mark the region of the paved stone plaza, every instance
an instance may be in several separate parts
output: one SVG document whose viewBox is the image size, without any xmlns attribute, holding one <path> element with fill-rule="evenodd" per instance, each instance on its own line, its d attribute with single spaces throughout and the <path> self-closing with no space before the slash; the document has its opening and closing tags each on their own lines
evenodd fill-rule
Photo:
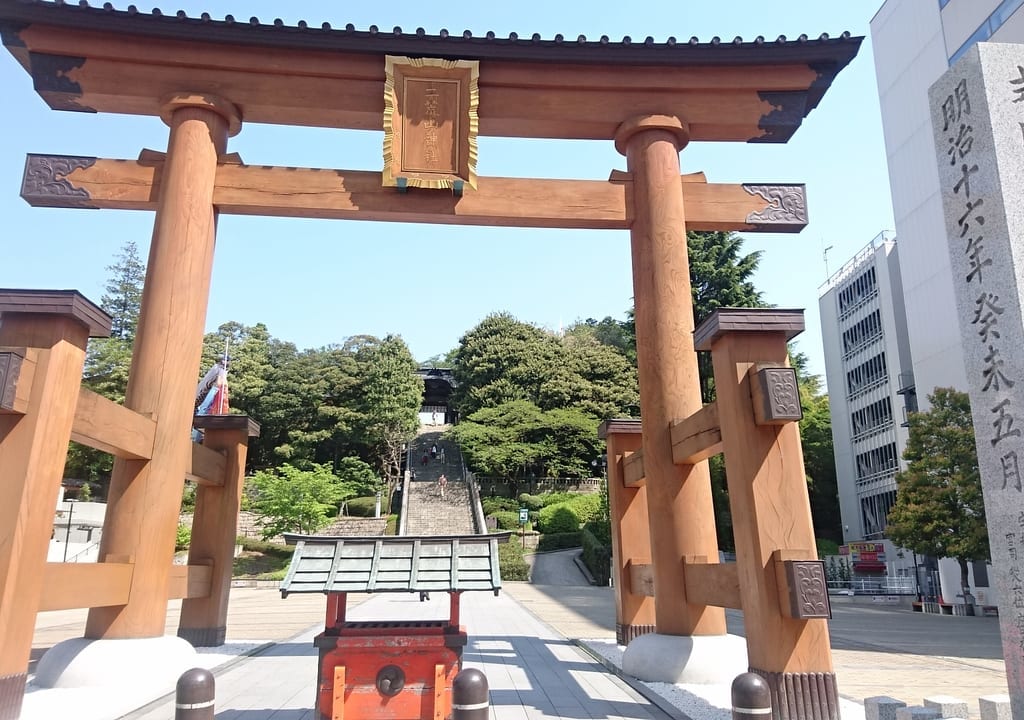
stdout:
<svg viewBox="0 0 1024 720">
<path fill-rule="evenodd" d="M 667 714 L 644 699 L 634 688 L 607 672 L 569 640 L 614 639 L 614 603 L 612 589 L 572 584 L 546 585 L 507 582 L 499 599 L 484 593 L 470 594 L 464 602 L 463 620 L 472 640 L 465 656 L 466 664 L 483 668 L 491 683 L 493 720 L 596 717 L 667 718 Z M 967 701 L 971 717 L 977 717 L 979 696 L 1007 692 L 996 618 L 925 615 L 841 598 L 836 601 L 831 626 L 833 653 L 841 696 L 860 701 L 869 696 L 888 695 L 917 706 L 928 696 L 954 695 Z M 324 599 L 318 595 L 293 595 L 283 600 L 274 587 L 234 587 L 228 627 L 228 643 L 277 644 L 218 673 L 217 718 L 236 720 L 305 720 L 311 718 L 317 659 L 311 640 L 323 623 Z M 448 606 L 441 595 L 422 605 L 410 594 L 353 597 L 353 614 L 376 618 L 394 613 L 408 617 L 418 612 L 445 616 Z M 35 654 L 63 638 L 81 636 L 85 610 L 40 614 L 35 639 Z M 174 702 L 168 697 L 126 716 L 135 720 L 171 720 Z M 569 562 L 562 570 L 546 571 L 544 575 L 575 583 Z M 729 611 L 730 632 L 743 633 L 741 615 Z M 171 603 L 168 628 L 175 628 L 178 603 Z M 75 717 L 117 717 L 86 713 L 76 705 Z M 551 562 L 564 562 L 566 552 L 551 555 Z M 135 707 L 143 707 L 151 698 L 139 698 Z"/>
</svg>

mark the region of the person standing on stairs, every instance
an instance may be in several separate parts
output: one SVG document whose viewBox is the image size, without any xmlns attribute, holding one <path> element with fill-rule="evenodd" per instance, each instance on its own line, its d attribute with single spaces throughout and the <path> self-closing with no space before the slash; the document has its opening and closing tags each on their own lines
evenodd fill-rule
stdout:
<svg viewBox="0 0 1024 720">
<path fill-rule="evenodd" d="M 438 479 L 438 485 L 440 497 L 443 500 L 445 497 L 445 493 L 447 485 L 447 477 L 442 473 Z"/>
</svg>

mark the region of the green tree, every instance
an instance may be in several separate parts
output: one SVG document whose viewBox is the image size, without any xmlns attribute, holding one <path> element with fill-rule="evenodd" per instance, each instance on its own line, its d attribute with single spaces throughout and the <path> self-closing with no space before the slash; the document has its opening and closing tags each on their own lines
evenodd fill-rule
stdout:
<svg viewBox="0 0 1024 720">
<path fill-rule="evenodd" d="M 967 395 L 952 388 L 937 388 L 929 397 L 931 410 L 909 414 L 909 439 L 903 456 L 909 467 L 896 475 L 898 487 L 897 499 L 888 516 L 887 535 L 894 543 L 920 554 L 957 559 L 960 568 L 962 593 L 966 596 L 969 589 L 968 562 L 989 559 L 989 546 L 982 490 L 969 399 Z"/>
<path fill-rule="evenodd" d="M 842 542 L 842 534 L 837 482 L 831 426 L 830 404 L 828 395 L 822 391 L 820 376 L 810 374 L 807 368 L 807 357 L 802 353 L 791 353 L 791 364 L 797 373 L 803 417 L 799 424 L 805 471 L 812 514 L 816 536 Z"/>
<path fill-rule="evenodd" d="M 354 354 L 343 346 L 329 346 L 292 355 L 284 360 L 272 376 L 269 392 L 273 394 L 274 411 L 287 426 L 280 427 L 284 436 L 274 447 L 274 455 L 301 467 L 309 463 L 330 463 L 335 466 L 342 457 L 354 455 L 368 459 L 369 455 L 358 439 L 360 415 L 357 409 L 360 368 Z"/>
<path fill-rule="evenodd" d="M 537 403 L 541 387 L 560 358 L 560 343 L 553 334 L 517 320 L 508 313 L 496 313 L 489 316 L 462 337 L 453 355 L 452 369 L 457 385 L 452 399 L 464 418 L 482 408 L 493 407 L 516 400 L 524 400 Z"/>
<path fill-rule="evenodd" d="M 414 374 L 417 366 L 404 340 L 398 336 L 389 335 L 376 344 L 367 344 L 356 353 L 360 368 L 359 377 L 359 421 L 363 442 L 374 451 L 389 492 L 398 484 L 404 445 L 414 437 L 419 426 L 418 412 L 422 403 L 424 384 L 422 379 Z"/>
<path fill-rule="evenodd" d="M 123 404 L 131 365 L 132 350 L 140 309 L 146 268 L 139 258 L 136 243 L 129 241 L 121 249 L 116 262 L 105 269 L 110 272 L 101 301 L 101 308 L 111 316 L 111 336 L 107 338 L 94 338 L 89 341 L 83 372 L 83 387 L 115 402 Z M 69 446 L 65 475 L 99 483 L 106 488 L 113 462 L 112 455 L 72 442 Z"/>
<path fill-rule="evenodd" d="M 355 494 L 355 488 L 350 484 L 342 482 L 327 466 L 314 464 L 308 470 L 301 470 L 287 463 L 274 470 L 266 470 L 255 473 L 249 480 L 250 508 L 259 517 L 263 527 L 264 540 L 286 532 L 313 534 L 329 524 L 331 512 L 336 514 L 339 503 Z"/>
<path fill-rule="evenodd" d="M 579 337 L 592 338 L 602 345 L 613 348 L 621 354 L 634 366 L 636 365 L 636 355 L 635 332 L 632 326 L 632 313 L 629 321 L 617 321 L 609 315 L 599 321 L 593 318 L 588 318 L 584 321 L 573 324 L 566 331 L 566 337 Z"/>
<path fill-rule="evenodd" d="M 695 328 L 720 307 L 765 307 L 762 295 L 754 286 L 751 279 L 758 267 L 761 255 L 760 251 L 742 255 L 743 238 L 732 232 L 687 232 L 687 242 Z M 698 367 L 701 384 L 702 402 L 707 403 L 714 400 L 714 378 L 710 352 L 698 352 Z"/>
<path fill-rule="evenodd" d="M 106 291 L 101 300 L 101 306 L 112 318 L 111 338 L 133 341 L 136 333 L 141 305 L 146 268 L 139 256 L 135 241 L 128 241 L 122 247 L 116 263 L 105 268 L 111 273 L 105 286 Z"/>
<path fill-rule="evenodd" d="M 536 402 L 542 409 L 575 408 L 596 418 L 605 419 L 621 415 L 629 408 L 639 408 L 639 392 L 636 371 L 624 355 L 593 337 L 568 334 L 562 340 L 557 362 L 553 363 L 538 391 Z"/>
<path fill-rule="evenodd" d="M 481 473 L 500 477 L 511 483 L 517 495 L 518 483 L 531 476 L 568 477 L 586 477 L 590 471 L 590 460 L 597 456 L 597 419 L 577 409 L 561 408 L 544 411 L 529 401 L 517 400 L 491 408 L 484 408 L 472 414 L 446 433 L 446 437 L 459 444 L 469 464 Z"/>
</svg>

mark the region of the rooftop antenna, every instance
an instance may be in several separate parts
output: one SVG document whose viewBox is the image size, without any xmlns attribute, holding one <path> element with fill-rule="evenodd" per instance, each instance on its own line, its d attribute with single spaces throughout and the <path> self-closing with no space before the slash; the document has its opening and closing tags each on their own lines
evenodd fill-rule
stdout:
<svg viewBox="0 0 1024 720">
<path fill-rule="evenodd" d="M 825 247 L 823 251 L 823 259 L 825 267 L 825 271 L 826 279 L 828 279 L 829 275 L 828 261 L 827 259 L 828 253 L 834 246 L 830 245 Z"/>
</svg>

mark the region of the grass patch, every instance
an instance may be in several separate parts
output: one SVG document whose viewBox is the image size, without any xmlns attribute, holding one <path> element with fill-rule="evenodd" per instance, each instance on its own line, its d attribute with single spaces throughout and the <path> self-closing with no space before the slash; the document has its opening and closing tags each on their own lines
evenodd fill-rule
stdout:
<svg viewBox="0 0 1024 720">
<path fill-rule="evenodd" d="M 289 546 L 255 541 L 248 541 L 243 544 L 243 550 L 233 561 L 233 577 L 249 579 L 283 580 L 287 572 L 294 548 Z"/>
</svg>

